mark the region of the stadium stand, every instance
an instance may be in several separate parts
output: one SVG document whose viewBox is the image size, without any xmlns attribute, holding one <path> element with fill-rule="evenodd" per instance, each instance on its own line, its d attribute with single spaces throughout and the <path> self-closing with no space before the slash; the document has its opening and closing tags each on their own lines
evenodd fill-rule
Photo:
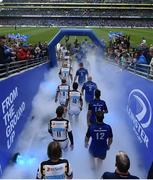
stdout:
<svg viewBox="0 0 153 180">
<path fill-rule="evenodd" d="M 25 1 L 18 3 L 5 3 L 5 0 L 0 7 L 0 25 L 14 25 L 14 24 L 18 25 L 37 26 L 35 25 L 44 26 L 104 26 L 139 27 L 153 27 L 153 4 L 129 4 L 119 3 L 115 4 L 115 3 L 111 4 L 107 3 L 52 3 L 41 3 L 41 1 L 38 3 L 33 3 L 36 1 L 29 1 L 32 3 L 21 3 Z M 49 2 L 48 0 L 44 2 Z M 110 2 L 115 2 L 114 0 Z M 64 1 L 67 2 L 69 1 Z"/>
</svg>

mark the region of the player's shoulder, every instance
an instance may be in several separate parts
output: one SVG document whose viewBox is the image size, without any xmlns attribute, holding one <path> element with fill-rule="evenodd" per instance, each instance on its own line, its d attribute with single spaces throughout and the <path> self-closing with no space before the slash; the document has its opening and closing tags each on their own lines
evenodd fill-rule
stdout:
<svg viewBox="0 0 153 180">
<path fill-rule="evenodd" d="M 112 128 L 110 127 L 112 126 L 106 123 L 103 123 L 102 126 L 104 126 L 108 128 Z"/>
<path fill-rule="evenodd" d="M 54 119 L 50 119 L 50 123 L 52 121 L 57 121 L 57 118 L 52 118 Z"/>
<path fill-rule="evenodd" d="M 114 172 L 104 172 L 104 173 L 101 178 L 104 179 L 113 179 L 117 178 Z"/>
</svg>

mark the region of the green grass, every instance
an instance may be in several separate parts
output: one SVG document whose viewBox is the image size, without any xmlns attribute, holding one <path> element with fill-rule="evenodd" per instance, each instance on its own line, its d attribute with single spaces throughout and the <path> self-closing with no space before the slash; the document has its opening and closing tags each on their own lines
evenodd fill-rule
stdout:
<svg viewBox="0 0 153 180">
<path fill-rule="evenodd" d="M 131 39 L 131 42 L 132 46 L 136 47 L 141 41 L 144 36 L 147 41 L 147 43 L 148 45 L 153 44 L 153 30 L 151 29 L 141 29 L 133 28 L 135 29 L 123 28 L 93 28 L 94 31 L 100 39 L 104 39 L 104 40 L 108 45 L 108 39 L 109 41 L 108 34 L 110 32 L 122 32 L 127 35 L 130 35 Z M 30 35 L 29 42 L 30 43 L 34 44 L 39 42 L 39 41 L 43 42 L 47 41 L 48 42 L 52 39 L 59 30 L 59 28 L 51 27 L 52 28 L 46 27 L 34 27 L 32 28 L 28 27 L 20 28 L 18 27 L 16 31 L 13 26 L 12 28 L 9 27 L 0 27 L 0 35 L 4 35 L 10 33 L 18 33 L 26 35 Z M 84 37 L 80 37 L 79 40 L 85 39 L 84 38 Z M 74 37 L 70 39 L 73 41 L 74 39 Z"/>
</svg>

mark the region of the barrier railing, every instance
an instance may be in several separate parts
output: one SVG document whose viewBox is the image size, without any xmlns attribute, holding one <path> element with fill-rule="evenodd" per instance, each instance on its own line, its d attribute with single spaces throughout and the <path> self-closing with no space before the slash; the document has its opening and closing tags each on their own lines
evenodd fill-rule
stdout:
<svg viewBox="0 0 153 180">
<path fill-rule="evenodd" d="M 47 57 L 43 57 L 43 58 L 32 59 L 28 60 L 16 61 L 10 63 L 4 64 L 0 64 L 0 78 L 6 77 L 12 74 L 17 73 L 32 67 L 48 62 L 48 58 Z"/>
<path fill-rule="evenodd" d="M 115 62 L 113 61 L 115 60 L 107 59 L 107 61 L 112 63 L 118 66 L 120 66 L 121 69 L 125 69 L 134 73 L 138 75 L 140 75 L 146 77 L 148 79 L 152 79 L 153 81 L 153 68 L 150 67 L 150 65 L 142 64 L 135 64 L 137 63 L 130 64 L 126 64 L 123 66 Z"/>
</svg>

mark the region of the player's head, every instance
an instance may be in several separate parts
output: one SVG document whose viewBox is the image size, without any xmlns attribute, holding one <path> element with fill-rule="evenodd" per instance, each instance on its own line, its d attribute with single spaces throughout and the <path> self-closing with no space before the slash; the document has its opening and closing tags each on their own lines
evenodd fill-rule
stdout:
<svg viewBox="0 0 153 180">
<path fill-rule="evenodd" d="M 62 79 L 61 81 L 63 85 L 64 84 L 66 83 L 66 79 Z"/>
<path fill-rule="evenodd" d="M 99 123 L 103 123 L 104 115 L 103 111 L 98 111 L 94 114 L 96 114 L 96 122 Z"/>
<path fill-rule="evenodd" d="M 127 173 L 130 167 L 130 160 L 128 156 L 125 152 L 121 151 L 119 151 L 116 155 L 116 166 L 119 171 L 123 173 Z"/>
<path fill-rule="evenodd" d="M 54 141 L 50 143 L 49 143 L 47 151 L 47 156 L 48 154 L 49 159 L 53 160 L 57 160 L 62 156 L 62 152 L 59 142 L 55 141 Z"/>
<path fill-rule="evenodd" d="M 98 89 L 96 89 L 95 92 L 95 98 L 98 99 L 99 99 L 101 95 L 101 91 Z"/>
<path fill-rule="evenodd" d="M 76 90 L 77 90 L 78 86 L 78 84 L 79 83 L 75 82 L 73 84 L 73 89 Z"/>
<path fill-rule="evenodd" d="M 79 67 L 82 68 L 83 67 L 83 63 L 81 63 L 83 62 L 79 63 Z"/>
<path fill-rule="evenodd" d="M 57 117 L 62 117 L 62 116 L 64 112 L 64 107 L 62 106 L 58 106 L 56 110 Z"/>
<path fill-rule="evenodd" d="M 68 65 L 66 61 L 64 61 L 62 65 L 62 67 L 68 67 Z"/>
<path fill-rule="evenodd" d="M 89 75 L 87 79 L 89 80 L 87 81 L 92 81 L 92 77 L 90 76 Z"/>
</svg>

